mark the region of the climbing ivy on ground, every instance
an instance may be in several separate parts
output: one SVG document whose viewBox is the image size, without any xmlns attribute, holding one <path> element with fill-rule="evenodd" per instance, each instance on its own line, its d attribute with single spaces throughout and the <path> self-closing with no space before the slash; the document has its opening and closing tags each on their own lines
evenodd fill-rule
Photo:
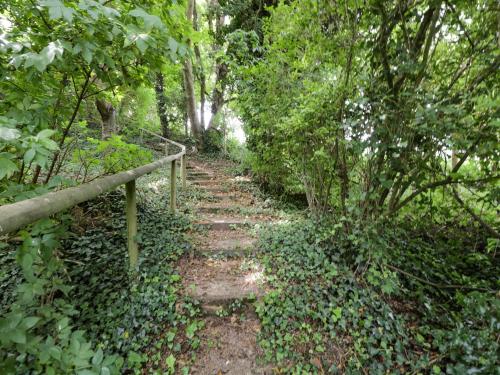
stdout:
<svg viewBox="0 0 500 375">
<path fill-rule="evenodd" d="M 127 358 L 126 366 L 140 370 L 149 360 L 148 367 L 168 370 L 172 360 L 165 360 L 199 345 L 196 336 L 189 333 L 199 310 L 193 301 L 180 299 L 178 295 L 179 276 L 176 272 L 173 263 L 190 247 L 184 235 L 190 223 L 184 216 L 169 214 L 165 199 L 146 196 L 138 211 L 140 252 L 138 271 L 128 271 L 128 259 L 126 255 L 126 222 L 123 211 L 123 193 L 108 194 L 99 207 L 100 212 L 107 212 L 106 220 L 69 243 L 64 257 L 71 260 L 68 272 L 75 286 L 71 294 L 72 299 L 78 301 L 81 310 L 76 323 L 85 328 L 92 339 L 106 351 L 118 353 Z M 167 329 L 169 333 L 166 338 L 160 338 Z"/>
<path fill-rule="evenodd" d="M 263 327 L 258 341 L 264 352 L 265 359 L 292 373 L 335 373 L 362 374 L 446 372 L 452 374 L 475 373 L 494 374 L 499 364 L 496 354 L 498 350 L 497 334 L 500 327 L 499 304 L 494 294 L 485 292 L 449 291 L 445 300 L 441 291 L 434 294 L 427 292 L 425 287 L 409 288 L 416 280 L 409 281 L 390 269 L 380 255 L 386 253 L 385 259 L 398 260 L 387 256 L 390 246 L 394 246 L 394 233 L 388 235 L 381 229 L 365 228 L 347 236 L 341 224 L 333 225 L 304 220 L 266 228 L 260 235 L 261 258 L 271 290 L 255 307 Z M 416 249 L 399 247 L 398 252 L 410 251 L 415 253 Z M 447 308 L 448 314 L 436 315 Z M 378 232 L 379 240 L 372 238 Z"/>
<path fill-rule="evenodd" d="M 42 220 L 35 224 L 30 232 L 26 231 L 21 232 L 22 243 L 17 250 L 16 257 L 22 276 L 12 280 L 17 287 L 8 287 L 7 291 L 14 289 L 15 293 L 9 307 L 2 306 L 2 315 L 0 319 L 0 374 L 18 374 L 22 373 L 39 374 L 50 374 L 75 373 L 81 375 L 106 374 L 118 374 L 124 360 L 116 355 L 105 355 L 102 349 L 96 347 L 87 340 L 83 331 L 74 326 L 73 319 L 78 313 L 76 305 L 66 298 L 70 290 L 58 250 L 60 242 L 65 232 L 65 225 L 60 225 L 49 220 Z"/>
<path fill-rule="evenodd" d="M 30 232 L 22 232 L 23 243 L 16 255 L 20 271 L 12 271 L 12 255 L 3 262 L 0 282 L 7 292 L 17 290 L 14 296 L 2 296 L 2 302 L 11 306 L 1 305 L 0 332 L 0 373 L 11 374 L 22 372 L 55 374 L 64 373 L 76 373 L 84 375 L 117 373 L 121 371 L 138 373 L 149 372 L 173 373 L 177 371 L 186 372 L 193 354 L 200 344 L 197 334 L 204 324 L 198 319 L 199 307 L 192 299 L 179 297 L 178 289 L 180 277 L 175 270 L 174 263 L 190 246 L 184 235 L 190 224 L 186 216 L 179 214 L 173 215 L 168 212 L 168 202 L 165 191 L 169 182 L 158 185 L 158 175 L 165 171 L 159 171 L 139 181 L 138 189 L 138 211 L 140 254 L 138 270 L 129 270 L 126 241 L 126 221 L 124 213 L 124 192 L 119 190 L 105 195 L 96 200 L 83 204 L 73 211 L 73 221 L 66 216 L 64 225 L 43 222 L 36 224 Z"/>
</svg>

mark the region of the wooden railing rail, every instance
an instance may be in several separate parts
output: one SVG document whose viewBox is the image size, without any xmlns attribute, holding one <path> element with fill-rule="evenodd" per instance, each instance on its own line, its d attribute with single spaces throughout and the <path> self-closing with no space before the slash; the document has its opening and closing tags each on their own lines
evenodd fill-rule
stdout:
<svg viewBox="0 0 500 375">
<path fill-rule="evenodd" d="M 180 166 L 181 174 L 182 188 L 184 189 L 186 186 L 186 161 L 185 156 L 186 150 L 186 146 L 177 142 L 171 140 L 157 134 L 146 129 L 142 128 L 140 128 L 141 132 L 141 141 L 142 139 L 142 133 L 145 132 L 161 140 L 166 143 L 165 146 L 165 151 L 167 155 L 168 153 L 167 143 L 177 147 L 184 153 L 181 157 L 180 160 L 181 165 Z M 173 209 L 175 210 L 175 206 Z"/>
<path fill-rule="evenodd" d="M 126 185 L 126 207 L 128 242 L 129 261 L 132 268 L 136 268 L 138 257 L 138 248 L 136 239 L 137 233 L 137 214 L 135 180 L 138 178 L 170 163 L 171 167 L 170 186 L 170 210 L 175 213 L 176 202 L 176 160 L 181 160 L 181 166 L 182 186 L 185 187 L 186 170 L 185 159 L 186 150 L 185 146 L 155 134 L 147 131 L 167 143 L 172 144 L 180 148 L 180 152 L 172 155 L 168 155 L 156 161 L 130 170 L 99 178 L 91 182 L 58 191 L 48 193 L 37 197 L 6 205 L 0 206 L 0 236 L 19 229 L 40 219 L 45 218 L 84 202 L 95 198 L 104 193 L 115 189 L 121 185 Z"/>
</svg>

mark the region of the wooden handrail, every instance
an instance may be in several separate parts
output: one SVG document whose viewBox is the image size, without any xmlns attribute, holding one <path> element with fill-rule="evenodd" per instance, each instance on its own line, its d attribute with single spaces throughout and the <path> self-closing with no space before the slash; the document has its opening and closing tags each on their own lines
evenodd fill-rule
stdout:
<svg viewBox="0 0 500 375">
<path fill-rule="evenodd" d="M 140 130 L 156 137 L 166 142 L 178 147 L 183 151 L 185 152 L 186 150 L 186 146 L 174 141 L 168 139 L 162 136 L 148 130 L 144 128 L 140 128 Z"/>
<path fill-rule="evenodd" d="M 137 244 L 135 239 L 137 224 L 135 201 L 135 180 L 140 177 L 170 163 L 173 170 L 171 174 L 171 191 L 175 192 L 171 197 L 171 201 L 175 200 L 176 168 L 176 160 L 181 159 L 182 183 L 185 187 L 185 162 L 186 146 L 147 131 L 163 140 L 180 147 L 181 151 L 153 162 L 130 170 L 99 178 L 91 182 L 58 191 L 47 193 L 37 197 L 10 204 L 0 206 L 0 235 L 4 235 L 23 227 L 38 220 L 68 209 L 76 205 L 95 198 L 103 193 L 113 190 L 121 185 L 126 184 L 127 200 L 127 215 L 129 243 L 129 253 L 131 266 L 135 267 L 138 255 L 133 253 L 134 242 L 137 252 Z M 175 211 L 175 202 L 170 202 L 171 211 Z M 131 229 L 135 225 L 135 230 Z"/>
<path fill-rule="evenodd" d="M 173 141 L 155 133 L 148 130 L 144 128 L 140 128 L 141 132 L 141 141 L 142 139 L 142 133 L 145 132 L 156 137 L 160 139 L 166 143 L 169 143 L 175 146 L 180 148 L 183 154 L 180 158 L 181 162 L 181 174 L 182 188 L 185 189 L 186 187 L 186 162 L 185 158 L 186 150 L 186 146 L 177 142 Z M 171 205 L 172 211 L 175 211 L 175 205 L 173 208 Z M 167 148 L 165 148 L 166 154 L 167 152 Z M 171 191 L 175 192 L 171 187 Z M 175 203 L 175 201 L 172 202 Z"/>
</svg>

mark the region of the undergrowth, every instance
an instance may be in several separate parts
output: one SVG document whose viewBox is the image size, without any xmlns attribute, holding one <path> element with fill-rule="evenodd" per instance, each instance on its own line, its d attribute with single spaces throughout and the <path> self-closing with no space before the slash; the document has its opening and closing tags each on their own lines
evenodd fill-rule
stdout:
<svg viewBox="0 0 500 375">
<path fill-rule="evenodd" d="M 498 373 L 499 301 L 492 290 L 496 290 L 495 267 L 484 268 L 482 273 L 470 268 L 467 275 L 462 263 L 453 258 L 459 252 L 449 250 L 451 245 L 442 239 L 431 242 L 427 239 L 408 243 L 407 238 L 416 238 L 417 233 L 405 228 L 392 233 L 384 228 L 364 228 L 345 235 L 342 226 L 304 220 L 268 228 L 261 233 L 259 246 L 262 252 L 261 258 L 272 290 L 257 305 L 257 312 L 262 323 L 262 330 L 259 341 L 267 361 L 275 362 L 286 373 L 384 374 L 389 373 L 445 373 L 454 374 L 474 373 L 489 374 Z M 467 286 L 477 286 L 480 290 L 453 288 L 437 288 L 418 280 L 414 275 L 418 277 L 448 284 L 467 282 Z M 435 251 L 445 253 L 447 249 L 448 253 L 440 264 L 427 262 L 431 259 L 436 260 Z M 465 260 L 482 251 L 471 249 Z"/>
<path fill-rule="evenodd" d="M 121 193 L 108 195 L 99 208 L 102 213 L 107 211 L 106 220 L 93 229 L 87 230 L 68 246 L 64 256 L 70 260 L 68 272 L 75 286 L 70 297 L 79 304 L 81 312 L 76 319 L 76 324 L 88 331 L 92 341 L 98 342 L 105 350 L 120 354 L 127 358 L 127 366 L 140 369 L 146 362 L 151 367 L 174 372 L 174 365 L 165 361 L 198 346 L 200 341 L 187 339 L 185 335 L 185 329 L 195 322 L 198 309 L 191 300 L 178 298 L 179 277 L 172 264 L 190 247 L 183 234 L 190 225 L 184 216 L 169 214 L 165 198 L 151 199 L 145 196 L 138 212 L 140 257 L 138 268 L 139 272 L 128 272 L 128 260 L 126 256 L 125 219 L 123 215 L 123 198 Z M 168 331 L 168 335 L 160 337 L 164 331 Z"/>
<path fill-rule="evenodd" d="M 158 176 L 165 171 L 159 171 L 142 179 L 138 188 L 138 212 L 140 253 L 138 270 L 129 270 L 126 241 L 126 225 L 123 191 L 116 191 L 81 205 L 72 212 L 72 221 L 67 215 L 59 217 L 57 221 L 44 220 L 34 225 L 30 232 L 21 232 L 22 243 L 16 251 L 14 242 L 4 244 L 9 255 L 3 258 L 0 283 L 6 292 L 2 297 L 2 318 L 0 322 L 0 372 L 5 374 L 30 373 L 37 374 L 76 373 L 81 375 L 131 373 L 188 373 L 193 351 L 200 345 L 196 334 L 203 324 L 197 319 L 199 308 L 191 299 L 179 296 L 180 275 L 175 272 L 174 263 L 190 246 L 184 234 L 191 224 L 185 215 L 168 213 L 168 182 Z M 18 259 L 19 267 L 14 264 L 14 259 Z"/>
</svg>

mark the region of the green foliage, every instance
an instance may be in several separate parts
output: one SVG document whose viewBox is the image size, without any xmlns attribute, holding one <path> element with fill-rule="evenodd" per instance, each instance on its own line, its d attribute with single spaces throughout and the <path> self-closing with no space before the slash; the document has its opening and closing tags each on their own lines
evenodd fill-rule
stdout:
<svg viewBox="0 0 500 375">
<path fill-rule="evenodd" d="M 226 145 L 227 155 L 231 160 L 235 162 L 236 173 L 241 175 L 245 175 L 249 173 L 251 169 L 251 159 L 252 155 L 247 148 L 245 144 L 240 143 L 237 139 L 233 138 L 229 138 Z"/>
<path fill-rule="evenodd" d="M 73 159 L 75 163 L 79 163 L 87 169 L 100 169 L 107 174 L 111 174 L 132 169 L 139 166 L 149 163 L 153 160 L 152 152 L 137 145 L 124 142 L 120 136 L 114 135 L 106 140 L 99 140 L 91 138 L 87 139 L 90 149 L 80 149 L 75 151 L 73 155 Z"/>
<path fill-rule="evenodd" d="M 36 223 L 31 232 L 22 232 L 23 243 L 17 251 L 17 262 L 22 271 L 22 281 L 16 288 L 16 299 L 5 314 L 0 319 L 0 369 L 3 374 L 34 373 L 56 374 L 63 373 L 92 374 L 118 374 L 123 362 L 119 357 L 112 355 L 104 355 L 102 349 L 93 349 L 91 343 L 86 340 L 83 331 L 77 329 L 70 323 L 77 312 L 74 305 L 57 295 L 67 295 L 71 288 L 65 284 L 64 266 L 58 255 L 59 244 L 66 228 L 46 220 Z"/>
<path fill-rule="evenodd" d="M 140 108 L 136 110 L 136 121 L 142 126 L 156 117 L 149 115 L 153 103 L 152 91 L 144 86 L 154 74 L 187 54 L 186 40 L 191 26 L 186 22 L 183 5 L 176 2 L 140 0 L 117 2 L 85 0 L 57 0 L 25 1 L 0 1 L 0 92 L 0 202 L 5 203 L 33 197 L 70 183 L 68 179 L 56 175 L 61 172 L 74 178 L 73 169 L 84 169 L 83 180 L 87 179 L 87 172 L 114 173 L 142 165 L 152 160 L 151 152 L 124 141 L 117 135 L 103 141 L 87 137 L 98 132 L 74 125 L 88 123 L 90 128 L 98 128 L 100 124 L 95 120 L 95 97 L 104 97 L 116 107 L 127 91 L 136 89 Z M 12 242 L 0 245 L 11 252 L 2 259 L 1 282 L 5 292 L 2 296 L 0 327 L 0 373 L 73 374 L 118 374 L 123 368 L 142 367 L 146 364 L 133 355 L 136 350 L 139 359 L 167 323 L 180 336 L 184 326 L 191 326 L 197 309 L 190 301 L 177 302 L 178 275 L 172 275 L 171 262 L 179 256 L 187 245 L 179 233 L 187 228 L 186 220 L 170 217 L 164 209 L 142 214 L 149 233 L 157 233 L 154 240 L 143 240 L 144 255 L 154 257 L 143 261 L 148 270 L 138 274 L 129 272 L 123 256 L 126 252 L 122 213 L 113 222 L 113 212 L 106 212 L 115 225 L 110 232 L 98 233 L 89 230 L 95 237 L 78 248 L 76 236 L 68 239 L 67 216 L 63 226 L 41 222 L 20 233 L 23 241 L 16 254 L 18 266 L 14 264 Z M 170 340 L 156 350 L 173 352 L 166 363 L 150 363 L 148 367 L 175 369 L 175 353 L 200 344 L 190 327 L 188 341 Z M 97 250 L 98 235 L 115 246 Z M 122 211 L 123 199 L 114 199 L 114 209 Z M 72 153 L 74 163 L 67 163 Z M 85 206 L 94 212 L 93 204 Z"/>
<path fill-rule="evenodd" d="M 101 201 L 100 211 L 107 214 L 108 219 L 96 228 L 88 230 L 75 241 L 70 241 L 64 253 L 65 257 L 74 261 L 68 268 L 68 272 L 75 286 L 70 295 L 73 301 L 78 301 L 81 311 L 76 320 L 77 325 L 87 330 L 93 341 L 97 342 L 107 352 L 118 353 L 127 358 L 126 365 L 131 368 L 142 368 L 155 353 L 169 352 L 176 355 L 196 344 L 195 331 L 197 308 L 190 300 L 183 300 L 178 297 L 178 290 L 180 278 L 175 272 L 173 264 L 189 246 L 182 233 L 188 228 L 188 222 L 184 216 L 172 216 L 160 197 L 149 199 L 139 206 L 139 238 L 141 253 L 138 267 L 140 272 L 128 274 L 128 261 L 126 257 L 126 222 L 122 208 L 124 204 L 122 194 L 111 194 Z M 171 331 L 172 339 L 161 337 L 166 327 Z M 187 342 L 178 341 L 184 331 L 188 338 Z M 151 367 L 161 368 L 164 364 L 160 363 Z M 142 355 L 147 351 L 148 356 Z"/>
<path fill-rule="evenodd" d="M 203 134 L 203 149 L 204 153 L 211 154 L 216 154 L 221 152 L 223 148 L 223 134 L 221 131 L 213 128 L 206 130 Z"/>
<path fill-rule="evenodd" d="M 154 90 L 152 88 L 145 86 L 140 86 L 133 90 L 130 90 L 126 92 L 120 102 L 117 121 L 123 129 L 123 132 L 129 137 L 133 136 L 138 137 L 140 134 L 140 128 L 144 128 L 157 133 L 161 133 L 160 124 L 156 107 L 156 98 Z"/>
<path fill-rule="evenodd" d="M 2 116 L 0 119 L 0 152 L 0 180 L 0 184 L 5 184 L 8 179 L 16 172 L 24 172 L 24 166 L 38 166 L 43 167 L 47 166 L 51 153 L 59 148 L 57 144 L 50 138 L 56 133 L 52 130 L 46 129 L 39 131 L 36 135 L 32 135 L 28 132 L 21 133 L 10 119 Z M 22 169 L 16 164 L 16 160 L 22 160 Z"/>
<path fill-rule="evenodd" d="M 295 191 L 297 186 L 306 194 L 310 208 L 320 213 L 334 209 L 339 215 L 368 219 L 396 215 L 401 209 L 428 190 L 459 183 L 469 189 L 492 189 L 499 154 L 493 144 L 497 143 L 498 92 L 498 46 L 492 31 L 496 22 L 493 2 L 485 0 L 473 3 L 462 1 L 456 3 L 428 1 L 408 4 L 402 13 L 398 1 L 368 3 L 343 1 L 335 5 L 327 1 L 289 1 L 268 9 L 269 19 L 262 18 L 263 27 L 255 26 L 254 31 L 262 31 L 261 52 L 257 54 L 239 42 L 241 55 L 234 54 L 232 68 L 238 97 L 234 104 L 245 124 L 249 148 L 254 154 L 252 168 L 260 181 L 277 191 Z M 481 165 L 478 178 L 471 178 L 462 162 L 454 172 L 450 157 L 451 149 L 464 161 L 473 160 Z M 476 44 L 489 49 L 487 54 L 474 48 Z M 234 39 L 240 40 L 241 31 L 234 31 Z M 463 69 L 464 58 L 471 63 Z"/>
<path fill-rule="evenodd" d="M 118 373 L 121 367 L 138 372 L 144 367 L 175 373 L 175 357 L 198 347 L 200 343 L 197 333 L 204 323 L 196 319 L 200 309 L 192 300 L 178 298 L 180 276 L 175 271 L 174 262 L 190 247 L 183 235 L 190 223 L 184 215 L 170 215 L 162 194 L 145 195 L 139 202 L 139 238 L 141 253 L 138 272 L 129 270 L 126 247 L 126 219 L 123 211 L 124 197 L 122 191 L 107 195 L 94 202 L 88 202 L 75 212 L 71 227 L 74 232 L 68 236 L 65 226 L 57 226 L 43 222 L 36 224 L 31 233 L 23 232 L 24 241 L 17 254 L 21 275 L 11 262 L 3 261 L 0 282 L 7 294 L 19 283 L 16 301 L 6 296 L 1 308 L 4 313 L 1 319 L 0 366 L 7 374 L 22 370 L 37 373 L 76 373 L 87 374 Z M 93 219 L 99 223 L 95 226 L 77 212 L 92 212 L 98 209 L 100 214 Z M 146 185 L 158 176 L 144 178 Z M 151 360 L 161 354 L 162 361 Z"/>
<path fill-rule="evenodd" d="M 261 257 L 272 289 L 256 307 L 262 326 L 262 331 L 259 340 L 267 359 L 292 372 L 315 372 L 354 373 L 366 372 L 370 374 L 420 372 L 440 369 L 444 372 L 456 374 L 472 371 L 479 373 L 493 373 L 498 364 L 496 334 L 498 327 L 498 302 L 493 294 L 449 289 L 438 289 L 411 277 L 396 273 L 387 264 L 389 258 L 407 272 L 415 273 L 423 279 L 439 280 L 447 278 L 451 271 L 472 283 L 471 278 L 448 260 L 442 261 L 449 266 L 436 269 L 409 259 L 423 257 L 418 242 L 408 247 L 407 237 L 413 233 L 402 231 L 396 233 L 366 228 L 348 236 L 343 233 L 342 226 L 336 227 L 327 222 L 320 224 L 305 220 L 265 230 L 260 239 Z M 476 276 L 475 283 L 489 289 L 495 286 L 494 273 Z M 431 269 L 433 274 L 421 275 Z"/>
<path fill-rule="evenodd" d="M 176 4 L 154 1 L 110 2 L 98 2 L 91 0 L 66 1 L 54 0 L 31 2 L 17 1 L 0 2 L 0 12 L 4 28 L 0 44 L 0 87 L 2 94 L 0 101 L 0 185 L 7 179 L 27 184 L 31 180 L 36 183 L 41 171 L 45 170 L 46 181 L 59 171 L 64 163 L 73 126 L 81 115 L 83 105 L 94 105 L 95 95 L 113 93 L 113 97 L 121 97 L 123 87 L 139 87 L 149 82 L 151 73 L 160 70 L 171 57 L 175 61 L 186 54 L 187 50 L 180 33 L 186 29 L 182 7 Z"/>
</svg>

